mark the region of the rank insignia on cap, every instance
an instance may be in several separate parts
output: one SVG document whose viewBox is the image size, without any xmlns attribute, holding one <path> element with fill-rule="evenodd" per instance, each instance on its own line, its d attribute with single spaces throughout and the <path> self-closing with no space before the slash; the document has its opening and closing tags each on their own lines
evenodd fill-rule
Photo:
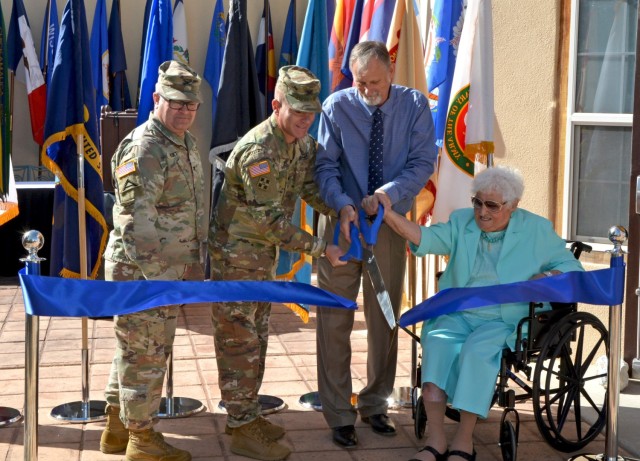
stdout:
<svg viewBox="0 0 640 461">
<path fill-rule="evenodd" d="M 117 179 L 120 179 L 124 177 L 137 171 L 137 164 L 134 160 L 130 160 L 121 165 L 117 167 L 115 171 Z"/>
<path fill-rule="evenodd" d="M 253 178 L 266 174 L 270 173 L 270 167 L 268 161 L 260 161 L 262 162 L 255 163 L 249 166 L 248 169 L 250 176 Z"/>
</svg>

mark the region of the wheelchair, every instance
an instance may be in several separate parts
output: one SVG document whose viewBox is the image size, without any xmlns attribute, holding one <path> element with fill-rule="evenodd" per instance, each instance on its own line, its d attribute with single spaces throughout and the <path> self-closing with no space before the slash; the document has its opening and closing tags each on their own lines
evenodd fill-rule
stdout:
<svg viewBox="0 0 640 461">
<path fill-rule="evenodd" d="M 606 423 L 607 395 L 600 397 L 589 395 L 586 385 L 592 382 L 601 383 L 607 373 L 598 373 L 594 367 L 598 352 L 604 350 L 609 357 L 607 330 L 601 321 L 590 313 L 578 312 L 576 304 L 551 303 L 552 310 L 540 311 L 544 304 L 530 303 L 528 316 L 520 320 L 517 329 L 517 337 L 514 350 L 504 348 L 492 404 L 503 408 L 499 436 L 499 443 L 504 461 L 516 461 L 520 419 L 515 406 L 516 402 L 532 399 L 534 416 L 539 430 L 545 440 L 556 450 L 568 453 L 582 449 L 602 431 Z M 426 429 L 427 418 L 421 395 L 421 364 L 418 360 L 415 384 L 412 390 L 412 412 L 416 437 L 421 440 Z M 571 251 L 578 260 L 582 251 L 591 252 L 591 247 L 581 242 L 572 242 Z M 459 412 L 447 405 L 446 417 L 459 422 Z M 583 405 L 596 416 L 590 424 L 583 418 Z"/>
</svg>

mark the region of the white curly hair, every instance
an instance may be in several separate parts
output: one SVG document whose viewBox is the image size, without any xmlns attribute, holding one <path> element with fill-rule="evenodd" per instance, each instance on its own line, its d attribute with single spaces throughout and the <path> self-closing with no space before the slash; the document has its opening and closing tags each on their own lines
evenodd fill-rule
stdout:
<svg viewBox="0 0 640 461">
<path fill-rule="evenodd" d="M 479 192 L 496 192 L 501 194 L 504 201 L 508 203 L 512 203 L 521 199 L 524 191 L 524 180 L 520 171 L 512 167 L 504 166 L 497 166 L 486 169 L 475 176 L 471 185 L 471 192 L 474 197 Z"/>
</svg>

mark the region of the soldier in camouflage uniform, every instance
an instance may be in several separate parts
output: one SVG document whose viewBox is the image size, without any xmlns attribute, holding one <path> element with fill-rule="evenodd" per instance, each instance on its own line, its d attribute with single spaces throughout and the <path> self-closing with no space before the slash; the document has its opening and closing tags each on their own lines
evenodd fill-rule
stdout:
<svg viewBox="0 0 640 461">
<path fill-rule="evenodd" d="M 321 107 L 318 98 L 321 83 L 309 70 L 296 66 L 285 66 L 280 71 L 272 107 L 274 111 L 271 117 L 248 132 L 237 144 L 226 163 L 224 184 L 212 218 L 209 235 L 212 280 L 250 280 L 267 281 L 274 280 L 280 246 L 289 251 L 303 251 L 315 257 L 325 254 L 332 264 L 344 264 L 338 259 L 343 253 L 339 248 L 309 234 L 291 223 L 297 198 L 301 197 L 320 212 L 331 211 L 318 199 L 318 188 L 312 179 L 317 142 L 307 133 Z M 216 303 L 211 307 L 221 393 L 228 415 L 226 432 L 232 434 L 231 452 L 260 460 L 279 460 L 287 457 L 291 450 L 276 441 L 284 435 L 284 429 L 262 418 L 258 395 L 264 372 L 268 338 L 268 326 L 271 304 L 266 302 Z"/>
<path fill-rule="evenodd" d="M 203 171 L 195 138 L 187 131 L 193 123 L 200 102 L 199 95 L 200 77 L 189 67 L 176 61 L 168 61 L 161 64 L 154 99 L 154 111 L 147 122 L 133 130 L 120 144 L 112 159 L 116 200 L 113 211 L 114 225 L 105 254 L 105 279 L 110 280 L 203 280 L 202 262 L 206 239 L 206 222 Z M 114 453 L 126 449 L 126 461 L 141 460 L 185 461 L 191 459 L 190 454 L 166 443 L 161 434 L 153 431 L 160 403 L 167 359 L 171 352 L 177 323 L 178 306 L 170 305 L 115 318 L 116 351 L 106 392 L 108 422 L 101 439 L 101 452 Z"/>
</svg>

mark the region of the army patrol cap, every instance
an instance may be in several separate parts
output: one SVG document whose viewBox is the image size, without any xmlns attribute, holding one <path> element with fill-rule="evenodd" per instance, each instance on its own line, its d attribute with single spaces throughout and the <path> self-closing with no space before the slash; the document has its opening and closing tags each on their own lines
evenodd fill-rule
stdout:
<svg viewBox="0 0 640 461">
<path fill-rule="evenodd" d="M 296 66 L 285 66 L 280 69 L 277 86 L 283 93 L 289 105 L 296 110 L 306 112 L 321 112 L 321 103 L 318 97 L 321 86 L 320 82 L 313 73 L 304 67 Z"/>
<path fill-rule="evenodd" d="M 201 79 L 195 71 L 188 66 L 178 61 L 173 60 L 164 62 L 159 66 L 158 75 L 158 79 L 156 88 L 156 92 L 168 100 L 174 100 L 202 102 L 199 95 Z"/>
</svg>

